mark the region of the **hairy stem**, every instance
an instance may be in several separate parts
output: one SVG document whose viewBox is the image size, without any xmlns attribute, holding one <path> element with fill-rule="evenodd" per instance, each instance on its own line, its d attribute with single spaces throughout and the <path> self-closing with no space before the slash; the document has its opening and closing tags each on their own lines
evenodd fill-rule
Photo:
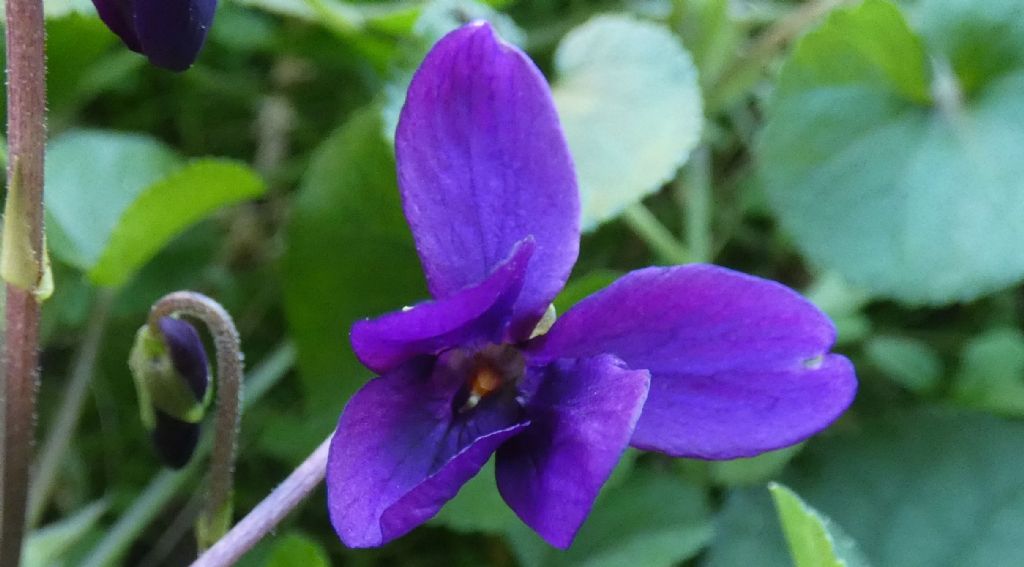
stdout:
<svg viewBox="0 0 1024 567">
<path fill-rule="evenodd" d="M 89 389 L 96 361 L 107 325 L 114 296 L 113 291 L 104 289 L 100 291 L 95 301 L 83 339 L 74 355 L 69 379 L 56 417 L 39 454 L 38 463 L 29 493 L 28 508 L 28 526 L 33 529 L 39 522 L 51 495 L 58 471 L 77 428 Z"/>
<path fill-rule="evenodd" d="M 239 336 L 232 318 L 220 304 L 208 297 L 197 292 L 179 291 L 166 295 L 154 304 L 147 322 L 154 333 L 160 333 L 158 323 L 164 316 L 183 315 L 200 320 L 207 326 L 214 340 L 217 361 L 216 384 L 217 401 L 213 450 L 211 458 L 207 500 L 198 520 L 197 529 L 199 549 L 203 550 L 217 540 L 230 523 L 231 515 L 234 463 L 237 450 L 237 438 L 240 424 L 243 363 Z"/>
<path fill-rule="evenodd" d="M 329 435 L 310 456 L 302 463 L 268 496 L 211 548 L 193 563 L 191 567 L 217 567 L 233 565 L 249 550 L 274 528 L 315 489 L 324 478 L 331 437 Z"/>
<path fill-rule="evenodd" d="M 40 306 L 35 287 L 43 278 L 43 174 L 46 106 L 44 38 L 45 34 L 42 0 L 6 0 L 7 108 L 8 164 L 3 275 L 6 282 L 5 331 L 3 362 L 3 433 L 0 457 L 0 565 L 19 565 L 25 529 L 25 512 L 34 432 L 35 402 L 39 374 L 38 363 Z"/>
<path fill-rule="evenodd" d="M 105 534 L 103 538 L 80 565 L 84 567 L 106 567 L 120 560 L 131 545 L 187 483 L 187 481 L 198 473 L 202 460 L 211 451 L 211 437 L 204 434 L 191 463 L 184 469 L 177 471 L 163 471 L 149 483 L 140 496 L 133 500 L 131 506 Z M 257 401 L 288 373 L 295 361 L 295 351 L 292 345 L 285 343 L 273 350 L 250 374 L 247 380 L 242 407 L 248 407 Z"/>
</svg>

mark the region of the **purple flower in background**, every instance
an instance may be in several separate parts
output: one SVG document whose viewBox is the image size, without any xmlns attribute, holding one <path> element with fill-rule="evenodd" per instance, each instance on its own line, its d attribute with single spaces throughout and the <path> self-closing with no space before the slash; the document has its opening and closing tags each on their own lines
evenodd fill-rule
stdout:
<svg viewBox="0 0 1024 567">
<path fill-rule="evenodd" d="M 193 64 L 203 44 L 214 17 L 217 0 L 92 0 L 101 19 L 132 50 L 145 55 L 155 65 L 174 71 L 183 71 Z"/>
<path fill-rule="evenodd" d="M 450 33 L 432 49 L 411 84 L 396 136 L 397 165 L 404 207 L 434 300 L 354 325 L 351 342 L 362 363 L 379 374 L 354 396 L 342 414 L 331 447 L 327 473 L 329 513 L 340 538 L 351 547 L 378 546 L 404 534 L 433 516 L 496 453 L 496 481 L 502 497 L 521 519 L 555 547 L 568 547 L 621 454 L 630 445 L 675 456 L 720 459 L 750 456 L 796 443 L 825 428 L 850 405 L 857 386 L 850 362 L 828 352 L 834 340 L 834 326 L 813 305 L 783 285 L 704 264 L 634 271 L 573 307 L 544 334 L 532 337 L 554 297 L 565 283 L 578 254 L 580 212 L 573 167 L 545 79 L 523 52 L 501 41 L 487 23 L 474 23 Z"/>
</svg>

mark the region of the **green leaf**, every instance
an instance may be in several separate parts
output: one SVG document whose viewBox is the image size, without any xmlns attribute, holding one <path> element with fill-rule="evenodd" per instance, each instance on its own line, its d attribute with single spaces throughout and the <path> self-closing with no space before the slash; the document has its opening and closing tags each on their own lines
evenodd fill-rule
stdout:
<svg viewBox="0 0 1024 567">
<path fill-rule="evenodd" d="M 95 15 L 84 15 L 73 10 L 59 18 L 52 18 L 48 13 L 47 30 L 47 82 L 48 104 L 51 112 L 62 113 L 80 101 L 84 93 L 80 86 L 86 76 L 95 72 L 97 66 L 106 61 L 105 56 L 117 42 L 117 39 Z"/>
<path fill-rule="evenodd" d="M 1014 328 L 996 328 L 972 339 L 967 345 L 962 355 L 962 364 L 958 374 L 954 390 L 954 399 L 966 405 L 1009 416 L 1024 416 L 1024 333 Z"/>
<path fill-rule="evenodd" d="M 121 133 L 94 131 L 75 131 L 52 141 L 47 157 L 46 200 L 49 240 L 54 255 L 86 272 L 94 284 L 114 287 L 122 285 L 177 234 L 221 207 L 261 195 L 265 186 L 252 170 L 242 164 L 225 160 L 203 159 L 185 165 L 171 149 L 148 137 Z"/>
<path fill-rule="evenodd" d="M 926 342 L 914 338 L 878 335 L 870 338 L 864 345 L 864 352 L 868 360 L 889 378 L 898 384 L 915 393 L 926 393 L 934 391 L 938 387 L 944 368 L 938 353 Z"/>
<path fill-rule="evenodd" d="M 730 0 L 674 0 L 671 21 L 691 54 L 700 72 L 700 82 L 706 91 L 708 86 L 713 85 L 735 56 L 744 39 L 742 29 L 730 19 Z"/>
<path fill-rule="evenodd" d="M 759 149 L 759 171 L 771 203 L 798 246 L 815 262 L 838 272 L 855 285 L 911 304 L 940 304 L 971 299 L 1019 281 L 1024 274 L 1024 251 L 1017 245 L 1024 240 L 1024 161 L 1018 159 L 1024 149 L 1024 46 L 1020 2 L 970 2 L 958 0 L 932 0 L 919 3 L 915 11 L 923 36 L 915 35 L 896 6 L 886 0 L 867 0 L 860 6 L 834 12 L 823 25 L 800 41 L 784 66 Z"/>
<path fill-rule="evenodd" d="M 58 258 L 85 271 L 96 265 L 111 234 L 117 226 L 122 214 L 146 188 L 162 179 L 180 167 L 181 160 L 171 149 L 149 137 L 138 135 L 90 130 L 81 130 L 65 134 L 50 142 L 47 153 L 45 202 L 48 215 L 47 226 L 51 250 Z"/>
<path fill-rule="evenodd" d="M 1024 452 L 1024 423 L 973 413 L 923 409 L 865 423 L 861 429 L 810 443 L 782 480 L 815 508 L 842 527 L 857 543 L 865 558 L 874 564 L 913 567 L 958 567 L 968 565 L 1010 567 L 1024 564 L 1024 550 L 1019 543 L 1024 537 L 1024 478 L 1017 463 Z M 782 566 L 790 564 L 770 503 L 763 490 L 738 490 L 729 497 L 718 523 L 719 530 L 709 556 L 708 567 L 729 567 L 737 565 Z"/>
<path fill-rule="evenodd" d="M 583 227 L 589 229 L 622 213 L 626 208 L 659 189 L 672 178 L 699 141 L 703 122 L 702 105 L 696 70 L 681 42 L 664 27 L 625 15 L 606 15 L 597 17 L 570 32 L 558 47 L 554 62 L 558 77 L 553 93 L 578 174 L 583 212 Z"/>
<path fill-rule="evenodd" d="M 302 534 L 293 532 L 280 537 L 276 541 L 263 567 L 330 567 L 331 562 L 323 546 L 313 539 Z"/>
<path fill-rule="evenodd" d="M 845 567 L 866 566 L 866 562 L 860 557 L 852 541 L 839 531 L 837 526 L 808 505 L 789 489 L 777 483 L 771 483 L 768 488 L 773 498 L 794 563 L 794 567 Z"/>
<path fill-rule="evenodd" d="M 711 461 L 707 463 L 710 476 L 713 481 L 719 484 L 734 486 L 760 484 L 769 479 L 777 476 L 784 468 L 803 448 L 802 443 L 785 448 L 768 452 L 749 458 L 742 458 L 723 461 Z"/>
<path fill-rule="evenodd" d="M 420 267 L 400 203 L 392 151 L 382 137 L 376 108 L 361 111 L 319 147 L 304 177 L 288 224 L 287 249 L 283 261 L 285 314 L 297 347 L 299 368 L 308 403 L 315 407 L 333 409 L 334 415 L 368 375 L 351 351 L 347 334 L 353 321 L 395 310 L 427 297 Z"/>
<path fill-rule="evenodd" d="M 608 487 L 601 495 L 569 550 L 561 551 L 551 548 L 523 525 L 509 535 L 509 541 L 524 567 L 544 566 L 557 567 L 565 566 L 614 567 L 625 565 L 642 565 L 646 567 L 671 566 L 696 555 L 712 537 L 712 529 L 707 517 L 707 504 L 702 490 L 666 472 L 637 471 L 621 485 Z"/>
<path fill-rule="evenodd" d="M 559 315 L 564 313 L 581 300 L 603 289 L 620 277 L 622 273 L 614 270 L 600 269 L 572 279 L 567 284 L 558 295 L 553 302 Z"/>
<path fill-rule="evenodd" d="M 90 278 L 99 285 L 118 286 L 122 284 L 173 238 L 187 228 L 222 207 L 241 202 L 260 196 L 265 190 L 264 183 L 254 171 L 242 163 L 217 159 L 201 159 L 193 162 L 145 189 L 122 214 L 116 227 L 110 235 L 101 257 L 89 273 Z"/>
<path fill-rule="evenodd" d="M 23 567 L 51 567 L 55 565 L 61 565 L 60 559 L 72 547 L 92 530 L 98 526 L 99 521 L 108 508 L 107 502 L 102 500 L 93 503 L 54 523 L 34 531 L 28 536 L 24 544 Z"/>
</svg>

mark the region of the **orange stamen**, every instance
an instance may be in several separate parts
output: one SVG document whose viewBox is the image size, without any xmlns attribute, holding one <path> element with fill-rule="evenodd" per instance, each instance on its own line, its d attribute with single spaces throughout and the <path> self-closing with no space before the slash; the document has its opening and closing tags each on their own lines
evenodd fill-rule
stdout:
<svg viewBox="0 0 1024 567">
<path fill-rule="evenodd" d="M 477 368 L 470 382 L 470 391 L 471 397 L 482 398 L 495 391 L 501 386 L 502 380 L 500 373 L 490 366 L 485 364 Z"/>
</svg>

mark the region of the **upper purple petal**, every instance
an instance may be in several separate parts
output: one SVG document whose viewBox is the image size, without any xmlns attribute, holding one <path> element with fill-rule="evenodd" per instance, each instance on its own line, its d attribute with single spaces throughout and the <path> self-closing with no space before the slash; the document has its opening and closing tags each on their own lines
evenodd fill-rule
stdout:
<svg viewBox="0 0 1024 567">
<path fill-rule="evenodd" d="M 828 426 L 851 404 L 857 387 L 853 366 L 842 356 L 828 355 L 836 332 L 827 317 L 799 294 L 777 283 L 708 265 L 691 265 L 672 268 L 652 268 L 633 272 L 575 306 L 556 322 L 550 332 L 531 345 L 532 357 L 541 360 L 587 357 L 606 352 L 618 356 L 632 368 L 648 368 L 652 376 L 649 396 L 632 441 L 633 445 L 678 456 L 720 459 L 744 457 L 796 443 Z"/>
<path fill-rule="evenodd" d="M 544 374 L 537 392 L 528 403 L 527 414 L 531 424 L 524 433 L 510 440 L 498 449 L 496 467 L 497 484 L 501 495 L 522 520 L 553 546 L 567 548 L 588 514 L 602 486 L 608 478 L 629 442 L 647 396 L 650 376 L 646 370 L 629 370 L 614 356 L 604 355 L 594 358 L 558 362 L 541 370 Z"/>
<path fill-rule="evenodd" d="M 453 414 L 452 399 L 460 384 L 431 374 L 433 363 L 425 357 L 406 364 L 393 372 L 370 381 L 350 400 L 341 417 L 331 444 L 326 475 L 328 506 L 332 523 L 343 542 L 350 547 L 368 547 L 380 545 L 405 534 L 437 513 L 446 501 L 452 498 L 466 481 L 478 472 L 498 445 L 528 426 L 515 415 L 487 414 L 486 419 L 476 420 Z"/>
<path fill-rule="evenodd" d="M 479 22 L 465 26 L 447 35 L 434 46 L 413 78 L 395 135 L 398 175 L 404 205 L 431 292 L 442 299 L 485 279 L 520 240 L 532 235 L 537 247 L 514 311 L 518 338 L 525 338 L 565 282 L 577 257 L 580 215 L 578 193 L 572 163 L 548 87 L 541 73 L 523 52 L 499 39 L 489 24 Z"/>
<path fill-rule="evenodd" d="M 106 26 L 118 36 L 128 48 L 139 53 L 143 50 L 135 31 L 132 0 L 92 0 L 99 16 Z"/>
<path fill-rule="evenodd" d="M 134 27 L 143 52 L 153 64 L 175 71 L 183 71 L 192 65 L 204 43 L 208 30 L 212 24 L 218 0 L 134 0 Z"/>
<path fill-rule="evenodd" d="M 471 342 L 502 343 L 513 305 L 521 291 L 528 264 L 535 248 L 531 238 L 517 244 L 510 257 L 481 282 L 442 299 L 424 303 L 374 319 L 357 322 L 351 330 L 351 340 L 354 351 L 364 365 L 378 373 L 387 372 L 416 355 L 435 354 L 443 349 Z"/>
</svg>

